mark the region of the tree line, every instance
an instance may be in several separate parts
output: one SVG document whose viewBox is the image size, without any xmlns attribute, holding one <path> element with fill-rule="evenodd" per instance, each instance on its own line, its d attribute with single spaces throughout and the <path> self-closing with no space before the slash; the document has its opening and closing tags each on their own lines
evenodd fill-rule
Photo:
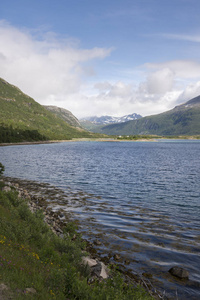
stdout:
<svg viewBox="0 0 200 300">
<path fill-rule="evenodd" d="M 41 141 L 48 140 L 48 138 L 46 136 L 41 134 L 36 130 L 23 129 L 15 128 L 14 129 L 12 125 L 8 126 L 3 125 L 5 124 L 0 124 L 0 143 L 13 143 L 27 141 Z"/>
</svg>

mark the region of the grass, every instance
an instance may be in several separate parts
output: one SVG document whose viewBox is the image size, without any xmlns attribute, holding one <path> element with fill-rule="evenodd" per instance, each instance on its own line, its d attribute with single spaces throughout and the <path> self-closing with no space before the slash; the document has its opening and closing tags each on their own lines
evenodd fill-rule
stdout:
<svg viewBox="0 0 200 300">
<path fill-rule="evenodd" d="M 84 253 L 85 246 L 73 223 L 69 223 L 64 230 L 64 238 L 59 237 L 53 233 L 44 221 L 42 211 L 38 211 L 34 214 L 28 209 L 27 200 L 19 198 L 17 192 L 13 190 L 8 192 L 2 191 L 0 186 L 0 283 L 6 284 L 10 289 L 15 299 L 81 299 L 79 300 L 90 299 L 100 300 L 109 299 L 131 299 L 144 300 L 153 299 L 140 287 L 126 284 L 120 274 L 116 273 L 108 279 L 101 282 L 96 281 L 88 284 L 89 272 L 88 268 L 82 265 L 81 260 Z M 28 293 L 27 288 L 33 288 L 37 293 Z M 75 232 L 77 239 L 73 239 Z M 3 185 L 1 181 L 0 185 Z"/>
</svg>

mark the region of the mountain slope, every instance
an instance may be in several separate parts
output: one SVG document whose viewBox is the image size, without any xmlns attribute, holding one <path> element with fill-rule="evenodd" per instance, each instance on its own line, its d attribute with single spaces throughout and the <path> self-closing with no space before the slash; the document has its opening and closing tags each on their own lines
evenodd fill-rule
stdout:
<svg viewBox="0 0 200 300">
<path fill-rule="evenodd" d="M 72 114 L 69 110 L 55 106 L 44 106 L 44 108 L 45 108 L 57 116 L 61 119 L 63 120 L 70 125 L 74 127 L 82 128 L 81 127 L 81 125 L 77 118 Z"/>
<path fill-rule="evenodd" d="M 69 139 L 73 137 L 90 137 L 91 134 L 80 128 L 76 128 L 71 126 L 61 119 L 49 111 L 30 97 L 26 95 L 18 88 L 10 84 L 4 80 L 0 78 L 0 136 L 1 142 L 28 140 L 65 139 Z"/>
<path fill-rule="evenodd" d="M 164 113 L 159 114 L 142 118 L 124 123 L 108 125 L 101 128 L 101 132 L 106 134 L 117 135 L 124 135 L 147 134 L 151 134 L 167 136 L 176 135 L 200 135 L 200 96 L 199 96 L 181 105 L 177 106 L 173 109 Z"/>
</svg>

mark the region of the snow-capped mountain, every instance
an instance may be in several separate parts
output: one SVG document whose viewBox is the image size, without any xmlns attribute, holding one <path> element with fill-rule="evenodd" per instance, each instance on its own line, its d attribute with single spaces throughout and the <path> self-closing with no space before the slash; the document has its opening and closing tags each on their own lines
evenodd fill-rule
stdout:
<svg viewBox="0 0 200 300">
<path fill-rule="evenodd" d="M 98 116 L 87 117 L 80 120 L 81 121 L 88 121 L 94 124 L 103 125 L 111 124 L 116 123 L 121 123 L 138 119 L 142 117 L 141 115 L 134 113 L 133 114 L 127 115 L 120 117 L 105 116 L 97 117 Z"/>
</svg>

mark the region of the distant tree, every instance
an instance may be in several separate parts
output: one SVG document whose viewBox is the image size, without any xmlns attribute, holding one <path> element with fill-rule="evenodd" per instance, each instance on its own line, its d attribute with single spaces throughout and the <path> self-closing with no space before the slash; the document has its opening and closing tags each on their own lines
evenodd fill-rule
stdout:
<svg viewBox="0 0 200 300">
<path fill-rule="evenodd" d="M 0 163 L 0 177 L 2 175 L 5 169 L 3 165 Z"/>
</svg>

